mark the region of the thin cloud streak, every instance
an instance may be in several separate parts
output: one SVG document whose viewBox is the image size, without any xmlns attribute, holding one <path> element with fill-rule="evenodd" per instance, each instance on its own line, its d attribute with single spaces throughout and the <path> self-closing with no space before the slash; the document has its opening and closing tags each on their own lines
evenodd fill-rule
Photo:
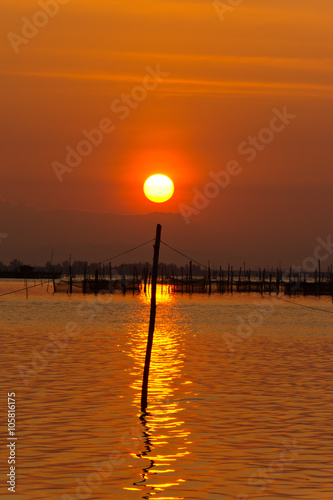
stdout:
<svg viewBox="0 0 333 500">
<path fill-rule="evenodd" d="M 311 84 L 307 84 L 300 82 L 291 83 L 289 82 L 270 82 L 248 81 L 231 81 L 203 80 L 187 78 L 169 78 L 165 80 L 164 86 L 177 85 L 181 85 L 207 87 L 216 94 L 229 92 L 232 93 L 262 92 L 279 91 L 320 92 L 325 92 L 332 93 L 333 89 L 333 85 Z M 63 73 L 39 72 L 16 72 L 6 71 L 1 73 L 8 76 L 16 76 L 30 78 L 60 79 L 105 81 L 137 83 L 142 79 L 142 74 L 135 75 L 87 74 Z M 198 89 L 192 90 L 186 89 L 180 94 L 204 94 L 207 90 Z"/>
</svg>

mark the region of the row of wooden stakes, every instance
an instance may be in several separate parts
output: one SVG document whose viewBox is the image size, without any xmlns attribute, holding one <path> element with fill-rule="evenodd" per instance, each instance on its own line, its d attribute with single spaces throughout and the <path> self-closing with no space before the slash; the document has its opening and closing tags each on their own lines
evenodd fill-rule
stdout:
<svg viewBox="0 0 333 500">
<path fill-rule="evenodd" d="M 255 271 L 241 269 L 236 273 L 231 265 L 225 271 L 221 266 L 219 272 L 207 268 L 206 276 L 192 276 L 190 262 L 189 271 L 179 276 L 166 274 L 162 268 L 159 274 L 157 282 L 165 292 L 189 294 L 196 293 L 270 293 L 283 293 L 287 295 L 314 295 L 319 296 L 324 295 L 333 296 L 333 271 L 331 266 L 326 273 L 318 269 L 310 276 L 305 273 L 295 273 L 291 267 L 288 272 L 280 269 L 272 270 L 268 272 L 264 269 Z M 118 292 L 148 293 L 151 282 L 151 274 L 148 268 L 143 268 L 141 276 L 134 267 L 132 276 L 114 277 L 111 273 L 108 277 L 100 275 L 97 269 L 93 279 L 85 275 L 81 278 L 76 278 L 71 275 L 57 283 L 54 279 L 54 291 L 70 293 L 80 292 L 84 294 L 107 292 L 112 293 Z"/>
</svg>

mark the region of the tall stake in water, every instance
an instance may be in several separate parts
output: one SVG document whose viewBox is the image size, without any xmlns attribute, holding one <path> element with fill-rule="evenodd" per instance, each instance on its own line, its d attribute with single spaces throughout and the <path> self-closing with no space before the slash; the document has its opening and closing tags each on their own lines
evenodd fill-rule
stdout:
<svg viewBox="0 0 333 500">
<path fill-rule="evenodd" d="M 156 230 L 156 235 L 154 249 L 154 254 L 152 276 L 151 301 L 150 319 L 149 330 L 146 354 L 142 388 L 141 403 L 141 411 L 145 412 L 147 407 L 148 389 L 149 370 L 150 366 L 152 348 L 153 344 L 153 339 L 155 323 L 156 311 L 156 290 L 158 270 L 159 255 L 161 236 L 161 230 L 162 228 L 160 224 L 158 224 Z"/>
</svg>

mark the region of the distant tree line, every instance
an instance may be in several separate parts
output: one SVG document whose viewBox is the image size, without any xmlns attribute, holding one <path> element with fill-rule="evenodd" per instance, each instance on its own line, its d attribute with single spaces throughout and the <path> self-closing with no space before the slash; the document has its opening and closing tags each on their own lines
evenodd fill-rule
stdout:
<svg viewBox="0 0 333 500">
<path fill-rule="evenodd" d="M 93 262 L 89 263 L 85 261 L 77 260 L 71 264 L 71 271 L 72 275 L 83 275 L 85 271 L 88 276 L 94 276 L 97 269 L 100 276 L 109 277 L 111 268 L 111 273 L 122 275 L 123 271 L 127 275 L 131 275 L 136 274 L 142 277 L 146 272 L 150 273 L 152 270 L 152 264 L 148 262 L 130 263 L 125 263 L 115 266 L 110 263 L 106 263 L 102 264 Z M 26 264 L 22 261 L 14 258 L 7 266 L 0 261 L 0 272 L 26 270 L 31 270 L 50 273 L 50 272 L 59 273 L 63 275 L 68 275 L 70 271 L 70 263 L 68 260 L 55 264 L 49 261 L 43 266 L 31 266 Z M 189 262 L 182 267 L 172 263 L 171 264 L 159 263 L 159 274 L 166 276 L 178 276 L 190 274 L 190 267 Z M 207 271 L 203 269 L 198 265 L 192 263 L 192 276 L 203 276 L 207 274 Z M 212 270 L 212 276 L 215 274 Z"/>
</svg>

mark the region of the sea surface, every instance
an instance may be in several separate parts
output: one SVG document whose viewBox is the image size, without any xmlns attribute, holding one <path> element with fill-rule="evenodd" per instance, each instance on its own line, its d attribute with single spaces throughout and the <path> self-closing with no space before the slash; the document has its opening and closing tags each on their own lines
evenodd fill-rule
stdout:
<svg viewBox="0 0 333 500">
<path fill-rule="evenodd" d="M 220 500 L 280 499 L 293 500 L 333 500 L 333 306 L 330 298 L 277 298 L 257 295 L 172 295 L 159 288 L 157 314 L 150 378 L 148 413 L 143 415 L 140 410 L 141 385 L 148 329 L 150 298 L 143 294 L 85 296 L 79 295 L 54 294 L 51 285 L 45 285 L 20 292 L 3 296 L 5 292 L 23 287 L 25 283 L 2 281 L 0 285 L 1 372 L 0 391 L 1 438 L 0 443 L 0 498 L 20 500 L 71 500 L 75 499 L 108 500 Z M 16 416 L 16 495 L 7 490 L 8 457 L 7 392 L 15 392 Z"/>
</svg>

